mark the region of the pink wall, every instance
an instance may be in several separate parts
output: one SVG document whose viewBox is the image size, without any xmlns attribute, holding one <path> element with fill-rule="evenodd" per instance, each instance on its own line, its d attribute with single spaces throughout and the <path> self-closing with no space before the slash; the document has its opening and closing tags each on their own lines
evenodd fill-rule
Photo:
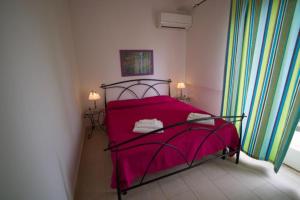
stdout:
<svg viewBox="0 0 300 200">
<path fill-rule="evenodd" d="M 76 44 L 77 57 L 79 65 L 79 70 L 81 86 L 81 97 L 85 108 L 92 104 L 87 100 L 88 92 L 93 89 L 101 92 L 98 86 L 102 83 L 109 83 L 122 80 L 136 78 L 157 78 L 166 79 L 171 78 L 173 81 L 172 90 L 172 94 L 176 95 L 175 83 L 185 79 L 186 34 L 186 30 L 170 29 L 163 29 L 157 28 L 157 18 L 160 11 L 171 11 L 175 12 L 178 5 L 172 0 L 133 0 L 121 1 L 103 0 L 99 1 L 91 0 L 72 0 L 71 6 L 73 25 L 74 40 Z M 120 49 L 154 49 L 154 75 L 150 76 L 130 77 L 121 77 L 119 53 Z"/>
<path fill-rule="evenodd" d="M 215 114 L 220 114 L 222 95 L 223 78 L 226 48 L 228 24 L 230 8 L 230 0 L 210 0 L 193 10 L 193 26 L 187 33 L 186 62 L 186 80 L 188 87 L 188 94 L 191 96 L 193 104 L 203 109 Z"/>
</svg>

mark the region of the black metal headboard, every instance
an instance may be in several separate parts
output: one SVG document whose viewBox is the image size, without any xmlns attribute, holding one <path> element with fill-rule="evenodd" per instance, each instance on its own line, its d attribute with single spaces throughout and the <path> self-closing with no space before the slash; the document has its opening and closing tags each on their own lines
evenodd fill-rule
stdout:
<svg viewBox="0 0 300 200">
<path fill-rule="evenodd" d="M 110 84 L 103 84 L 100 86 L 103 90 L 104 88 L 104 93 L 105 109 L 107 105 L 107 97 L 106 90 L 116 88 L 121 89 L 121 91 L 118 96 L 116 100 L 120 100 L 121 96 L 127 92 L 132 94 L 136 99 L 140 99 L 145 97 L 145 96 L 151 89 L 159 96 L 161 95 L 157 89 L 158 88 L 154 88 L 158 85 L 167 84 L 168 86 L 168 94 L 170 97 L 170 87 L 171 79 L 166 80 L 154 79 L 131 79 L 133 80 L 128 80 L 114 83 Z M 135 86 L 139 86 L 137 85 L 141 85 L 145 86 L 145 90 L 143 94 L 139 97 L 136 92 L 132 88 Z M 122 84 L 126 84 L 127 83 L 130 85 L 125 86 Z M 153 82 L 153 84 L 148 83 L 150 82 Z"/>
</svg>

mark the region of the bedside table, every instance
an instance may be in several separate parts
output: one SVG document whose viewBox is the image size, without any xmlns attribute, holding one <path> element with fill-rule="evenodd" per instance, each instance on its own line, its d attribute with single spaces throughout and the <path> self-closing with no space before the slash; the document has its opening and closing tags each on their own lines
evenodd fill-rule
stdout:
<svg viewBox="0 0 300 200">
<path fill-rule="evenodd" d="M 191 98 L 187 96 L 184 96 L 180 97 L 176 97 L 176 99 L 183 102 L 188 104 L 191 103 Z"/>
<path fill-rule="evenodd" d="M 91 130 L 89 134 L 88 135 L 88 139 L 90 139 L 91 138 L 93 134 L 96 129 L 96 127 L 100 127 L 100 128 L 104 129 L 104 125 L 105 109 L 90 109 L 84 112 L 84 118 L 89 119 L 91 127 Z"/>
</svg>

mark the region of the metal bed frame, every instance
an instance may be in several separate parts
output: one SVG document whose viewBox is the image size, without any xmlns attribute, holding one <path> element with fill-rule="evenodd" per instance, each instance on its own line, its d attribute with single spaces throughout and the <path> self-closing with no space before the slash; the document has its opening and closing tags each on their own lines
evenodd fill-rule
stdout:
<svg viewBox="0 0 300 200">
<path fill-rule="evenodd" d="M 236 158 L 235 163 L 238 164 L 241 147 L 241 137 L 239 137 L 239 143 L 237 149 L 233 149 L 229 147 L 225 147 L 221 153 L 214 154 L 211 158 L 203 159 L 197 162 L 197 156 L 200 150 L 210 136 L 214 135 L 226 146 L 222 137 L 216 132 L 226 126 L 235 122 L 241 122 L 246 117 L 244 113 L 240 116 L 215 116 L 202 118 L 181 122 L 152 131 L 148 133 L 139 135 L 126 141 L 116 144 L 111 144 L 103 151 L 110 151 L 115 154 L 116 162 L 116 176 L 118 200 L 122 200 L 122 194 L 125 195 L 128 191 L 175 174 L 182 172 L 200 165 L 210 160 L 218 158 L 225 159 L 227 155 L 232 155 L 236 154 Z M 120 177 L 118 153 L 145 145 L 157 145 L 158 147 L 149 162 L 141 179 L 135 184 L 126 188 L 122 188 L 120 182 Z M 177 152 L 181 157 L 185 163 L 185 167 L 176 170 L 157 177 L 146 180 L 145 179 L 154 160 L 163 148 L 170 148 Z M 131 93 L 135 98 L 139 99 L 138 95 L 134 92 L 133 87 L 142 85 L 146 87 L 145 91 L 140 98 L 144 98 L 151 88 L 159 97 L 160 94 L 154 86 L 165 84 L 168 86 L 168 94 L 170 97 L 170 86 L 171 80 L 149 79 L 135 79 L 129 80 L 106 85 L 102 83 L 101 88 L 104 89 L 105 108 L 107 108 L 106 89 L 119 88 L 121 91 L 116 100 L 120 100 L 125 91 Z M 185 157 L 183 152 L 175 146 L 169 143 L 184 134 L 188 134 L 190 132 L 196 130 L 204 130 L 208 131 L 203 140 L 199 145 L 191 161 L 190 161 Z M 133 142 L 149 136 L 155 134 L 160 131 L 174 128 L 184 125 L 188 127 L 174 135 L 163 142 L 151 142 L 134 144 L 130 145 Z M 226 119 L 226 122 L 220 126 L 213 129 L 197 127 L 193 127 L 193 123 L 201 121 L 209 120 L 211 119 Z M 242 129 L 242 123 L 240 123 L 240 133 Z M 130 84 L 127 86 L 122 86 L 122 84 Z M 148 82 L 154 82 L 153 84 L 149 84 Z"/>
<path fill-rule="evenodd" d="M 120 100 L 123 94 L 124 96 L 125 92 L 127 92 L 131 94 L 137 99 L 141 99 L 145 97 L 146 95 L 150 90 L 151 89 L 158 95 L 156 96 L 160 96 L 160 95 L 159 91 L 155 88 L 155 86 L 160 85 L 168 85 L 168 94 L 170 97 L 170 87 L 171 79 L 166 80 L 154 79 L 131 79 L 133 80 L 128 80 L 114 83 L 110 84 L 103 84 L 99 87 L 103 89 L 104 89 L 104 94 L 105 108 L 107 108 L 107 89 L 121 89 L 121 91 L 116 99 L 116 100 Z M 132 88 L 136 86 L 145 86 L 146 88 L 142 96 L 140 98 L 137 94 Z M 122 84 L 126 84 L 127 83 L 131 83 L 130 85 L 126 86 L 122 86 Z M 146 82 L 154 82 L 154 84 L 150 84 Z"/>
</svg>

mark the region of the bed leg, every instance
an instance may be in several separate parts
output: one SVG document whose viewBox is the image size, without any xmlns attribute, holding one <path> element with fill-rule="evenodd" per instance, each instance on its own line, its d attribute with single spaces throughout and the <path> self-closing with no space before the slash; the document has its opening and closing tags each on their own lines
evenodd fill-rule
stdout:
<svg viewBox="0 0 300 200">
<path fill-rule="evenodd" d="M 243 112 L 241 121 L 240 126 L 240 130 L 239 143 L 238 148 L 236 154 L 236 159 L 235 163 L 238 164 L 239 162 L 239 160 L 241 148 L 242 140 L 241 142 L 242 132 L 242 127 L 243 119 L 245 118 L 245 114 Z"/>
<path fill-rule="evenodd" d="M 117 188 L 117 190 L 118 200 L 122 200 L 122 198 L 120 188 Z"/>
<path fill-rule="evenodd" d="M 239 163 L 240 151 L 241 147 L 239 145 L 238 150 L 236 154 L 236 159 L 235 163 L 238 164 Z"/>
<path fill-rule="evenodd" d="M 121 188 L 120 183 L 120 177 L 118 163 L 118 153 L 116 150 L 116 174 L 117 188 L 117 192 L 118 200 L 122 200 Z"/>
<path fill-rule="evenodd" d="M 236 154 L 236 159 L 235 163 L 238 164 L 239 162 L 240 153 L 241 149 L 241 137 L 240 135 L 239 142 Z"/>
<path fill-rule="evenodd" d="M 122 198 L 120 188 L 117 188 L 117 192 L 118 200 L 122 200 Z"/>
<path fill-rule="evenodd" d="M 226 146 L 223 150 L 222 155 L 224 156 L 220 157 L 224 160 L 226 159 L 226 151 L 227 153 Z"/>
</svg>

